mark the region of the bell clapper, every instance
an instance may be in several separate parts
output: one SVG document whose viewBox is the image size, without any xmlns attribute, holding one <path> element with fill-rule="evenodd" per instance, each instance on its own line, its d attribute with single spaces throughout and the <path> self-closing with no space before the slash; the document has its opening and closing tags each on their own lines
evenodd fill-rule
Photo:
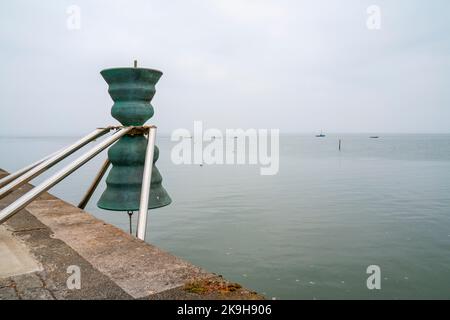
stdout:
<svg viewBox="0 0 450 320">
<path fill-rule="evenodd" d="M 127 211 L 127 212 L 129 216 L 129 231 L 131 235 L 132 233 L 132 219 L 133 211 Z"/>
</svg>

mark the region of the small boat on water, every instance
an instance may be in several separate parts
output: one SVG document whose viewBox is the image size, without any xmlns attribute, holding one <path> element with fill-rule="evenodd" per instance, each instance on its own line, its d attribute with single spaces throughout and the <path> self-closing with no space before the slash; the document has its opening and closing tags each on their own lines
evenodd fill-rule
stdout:
<svg viewBox="0 0 450 320">
<path fill-rule="evenodd" d="M 377 139 L 380 137 L 378 136 L 370 136 L 371 139 Z"/>
<path fill-rule="evenodd" d="M 318 137 L 325 137 L 326 135 L 322 133 L 322 130 L 321 133 L 315 136 Z"/>
</svg>

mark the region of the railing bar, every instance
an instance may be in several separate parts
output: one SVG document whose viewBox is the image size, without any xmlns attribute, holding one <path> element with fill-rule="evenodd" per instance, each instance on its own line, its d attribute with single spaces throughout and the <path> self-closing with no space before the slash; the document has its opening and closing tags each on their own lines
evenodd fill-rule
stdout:
<svg viewBox="0 0 450 320">
<path fill-rule="evenodd" d="M 63 149 L 58 153 L 39 164 L 11 182 L 2 188 L 0 190 L 0 199 L 12 192 L 19 187 L 25 184 L 42 173 L 84 146 L 88 143 L 110 131 L 111 127 L 101 128 L 95 130 L 89 134 L 79 140 L 73 144 Z"/>
<path fill-rule="evenodd" d="M 22 209 L 40 195 L 58 183 L 109 146 L 133 129 L 133 127 L 128 127 L 121 129 L 110 137 L 104 140 L 84 154 L 72 162 L 56 173 L 12 203 L 1 211 L 0 212 L 0 224 L 1 224 Z"/>
<path fill-rule="evenodd" d="M 137 226 L 136 236 L 140 239 L 145 241 L 146 230 L 147 226 L 147 219 L 148 211 L 149 197 L 151 189 L 151 180 L 153 164 L 154 151 L 156 132 L 156 127 L 149 127 L 148 142 L 146 152 L 144 167 L 143 176 L 140 199 L 140 205 Z"/>
<path fill-rule="evenodd" d="M 78 208 L 83 209 L 84 209 L 87 204 L 92 196 L 102 178 L 106 172 L 111 163 L 109 159 L 106 159 L 103 164 L 93 181 L 88 189 L 82 199 L 78 204 Z"/>
</svg>

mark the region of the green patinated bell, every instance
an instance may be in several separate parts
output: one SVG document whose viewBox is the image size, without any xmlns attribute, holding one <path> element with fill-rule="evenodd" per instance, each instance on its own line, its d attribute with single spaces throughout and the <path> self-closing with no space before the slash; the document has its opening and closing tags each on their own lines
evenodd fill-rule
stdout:
<svg viewBox="0 0 450 320">
<path fill-rule="evenodd" d="M 97 206 L 103 209 L 117 211 L 139 211 L 141 190 L 147 144 L 147 139 L 142 135 L 127 135 L 123 137 L 108 150 L 108 157 L 111 162 L 112 167 L 106 180 L 107 187 L 98 201 Z M 115 68 L 103 70 L 101 74 L 109 86 L 109 93 L 114 102 L 111 112 L 112 116 L 126 126 L 138 126 L 142 125 L 153 116 L 153 108 L 150 102 L 155 93 L 155 85 L 163 74 L 157 70 L 138 68 Z M 155 145 L 150 193 L 148 209 L 152 209 L 165 206 L 171 203 L 171 199 L 166 191 L 162 186 L 162 177 L 155 164 L 159 156 L 159 150 Z"/>
</svg>

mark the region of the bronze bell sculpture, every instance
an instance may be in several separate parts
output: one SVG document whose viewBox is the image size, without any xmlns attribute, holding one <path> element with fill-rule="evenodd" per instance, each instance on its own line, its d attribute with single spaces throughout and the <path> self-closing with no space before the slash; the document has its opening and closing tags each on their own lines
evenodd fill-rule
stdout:
<svg viewBox="0 0 450 320">
<path fill-rule="evenodd" d="M 125 211 L 130 212 L 139 210 L 141 189 L 143 178 L 144 166 L 147 144 L 147 138 L 138 132 L 128 134 L 119 139 L 108 151 L 108 158 L 111 162 L 112 167 L 106 180 L 107 187 L 101 196 L 97 204 L 99 208 L 116 211 Z M 115 68 L 102 70 L 101 74 L 109 86 L 108 91 L 114 102 L 111 112 L 112 116 L 124 126 L 141 126 L 152 117 L 154 112 L 151 101 L 155 93 L 155 86 L 163 73 L 155 69 L 136 68 Z M 171 198 L 163 187 L 161 175 L 155 164 L 159 156 L 159 150 L 155 145 L 151 178 L 151 186 L 148 205 L 148 209 L 153 209 L 171 204 Z"/>
</svg>

